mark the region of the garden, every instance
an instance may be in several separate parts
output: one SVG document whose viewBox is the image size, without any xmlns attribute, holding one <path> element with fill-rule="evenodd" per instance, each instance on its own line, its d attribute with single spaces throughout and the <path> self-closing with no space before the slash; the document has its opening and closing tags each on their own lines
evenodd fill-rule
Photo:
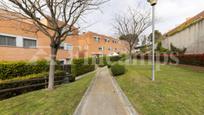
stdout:
<svg viewBox="0 0 204 115">
<path fill-rule="evenodd" d="M 83 77 L 83 78 L 72 83 L 60 85 L 56 87 L 56 89 L 52 91 L 49 91 L 44 89 L 37 91 L 35 91 L 18 96 L 11 98 L 6 100 L 0 101 L 0 114 L 3 115 L 7 115 L 20 114 L 22 115 L 27 114 L 31 114 L 35 115 L 40 114 L 52 115 L 50 114 L 57 115 L 72 115 L 89 85 L 95 75 L 95 73 L 90 73 Z"/>
<path fill-rule="evenodd" d="M 140 114 L 151 115 L 157 115 L 161 114 L 170 115 L 181 115 L 185 114 L 198 115 L 202 115 L 204 112 L 204 105 L 203 107 L 204 99 L 203 95 L 204 93 L 204 69 L 200 67 L 176 65 L 166 65 L 157 63 L 157 67 L 160 67 L 158 71 L 156 71 L 156 81 L 151 81 L 151 64 L 148 64 L 148 62 L 140 60 L 134 60 L 134 65 L 124 65 L 127 71 L 124 75 L 121 75 L 116 78 L 120 86 L 131 102 L 135 108 Z"/>
<path fill-rule="evenodd" d="M 0 100 L 5 99 L 25 93 L 30 92 L 36 90 L 47 88 L 48 82 L 48 80 L 49 62 L 45 60 L 38 60 L 40 61 L 32 62 L 19 61 L 17 62 L 0 62 Z M 74 82 L 76 77 L 83 74 L 90 72 L 95 70 L 95 64 L 87 63 L 89 64 L 84 64 L 84 61 L 89 60 L 90 62 L 91 58 L 86 58 L 88 59 L 74 59 L 71 65 L 60 65 L 58 62 L 56 65 L 55 77 L 54 81 L 55 85 L 59 85 L 64 83 L 73 82 Z"/>
<path fill-rule="evenodd" d="M 42 89 L 46 89 L 48 84 L 48 80 L 49 62 L 45 60 L 38 60 L 40 61 L 32 62 L 19 61 L 15 62 L 0 62 L 0 100 L 6 99 L 12 97 L 29 92 Z M 94 58 L 83 58 L 73 59 L 71 65 L 61 65 L 57 62 L 56 66 L 55 77 L 54 81 L 55 85 L 60 85 L 65 83 L 74 82 L 76 78 L 77 77 L 86 73 L 88 73 L 94 71 L 95 69 L 96 64 L 100 67 L 109 66 L 110 68 L 112 62 L 120 61 L 119 60 L 123 58 L 119 56 L 114 56 L 112 57 L 100 57 L 98 60 Z M 109 64 L 107 60 L 110 60 L 110 64 Z"/>
<path fill-rule="evenodd" d="M 1 76 L 2 74 L 0 85 L 2 89 L 11 88 L 16 88 L 36 84 L 43 83 L 42 87 L 36 87 L 25 89 L 20 90 L 20 92 L 15 92 L 7 91 L 10 92 L 6 95 L 1 95 L 3 100 L 0 101 L 0 108 L 0 114 L 7 114 L 9 115 L 16 114 L 65 114 L 72 115 L 89 85 L 95 75 L 95 72 L 90 72 L 95 70 L 95 63 L 100 67 L 108 66 L 108 62 L 104 58 L 109 58 L 111 61 L 111 65 L 109 65 L 113 71 L 120 72 L 120 73 L 116 75 L 121 75 L 121 71 L 117 70 L 124 70 L 124 66 L 119 66 L 116 62 L 122 59 L 122 57 L 115 56 L 117 57 L 102 57 L 96 63 L 94 58 L 77 59 L 73 59 L 72 63 L 68 71 L 70 71 L 71 75 L 69 78 L 70 83 L 66 83 L 56 84 L 56 81 L 60 80 L 64 81 L 64 75 L 66 78 L 65 70 L 60 65 L 56 65 L 55 80 L 55 90 L 52 91 L 46 90 L 47 84 L 45 84 L 45 78 L 47 81 L 48 73 L 48 61 L 42 60 L 35 62 L 4 62 L 0 65 L 1 69 L 7 71 L 2 71 Z M 87 73 L 84 77 L 76 81 L 74 80 L 77 76 L 85 74 Z"/>
</svg>

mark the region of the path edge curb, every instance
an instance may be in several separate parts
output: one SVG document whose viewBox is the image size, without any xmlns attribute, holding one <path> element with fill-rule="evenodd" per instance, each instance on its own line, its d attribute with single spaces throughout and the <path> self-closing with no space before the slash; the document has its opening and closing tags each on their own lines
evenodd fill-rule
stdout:
<svg viewBox="0 0 204 115">
<path fill-rule="evenodd" d="M 128 111 L 130 115 L 139 115 L 139 113 L 138 113 L 130 102 L 128 98 L 120 87 L 116 80 L 112 75 L 111 78 L 112 76 L 112 81 L 115 88 L 120 98 L 125 106 L 125 107 Z"/>
<path fill-rule="evenodd" d="M 98 69 L 94 72 L 96 72 L 96 74 L 94 78 L 92 80 L 88 88 L 82 98 L 80 102 L 74 112 L 73 115 L 80 115 L 82 111 L 82 108 L 85 103 L 87 99 L 87 97 L 89 93 L 94 85 L 95 81 L 96 81 L 97 77 L 96 77 L 98 73 L 100 70 L 101 69 Z"/>
</svg>

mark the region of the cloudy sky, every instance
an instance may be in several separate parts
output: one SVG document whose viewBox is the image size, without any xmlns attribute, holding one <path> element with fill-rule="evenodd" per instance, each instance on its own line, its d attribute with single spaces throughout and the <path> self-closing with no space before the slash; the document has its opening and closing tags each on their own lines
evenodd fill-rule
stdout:
<svg viewBox="0 0 204 115">
<path fill-rule="evenodd" d="M 195 15 L 199 13 L 204 10 L 204 0 L 158 0 L 158 3 L 156 7 L 156 16 L 158 20 L 156 27 L 159 30 L 163 33 L 164 33 L 175 27 L 186 20 L 186 19 Z M 135 8 L 139 2 L 145 5 L 146 5 L 147 9 L 151 10 L 149 4 L 145 1 L 147 0 L 110 0 L 110 1 L 101 6 L 100 11 L 96 11 L 86 16 L 86 22 L 87 28 L 82 28 L 82 31 L 91 31 L 103 34 L 110 35 L 114 36 L 114 30 L 112 26 L 114 21 L 114 16 L 119 13 L 126 13 L 128 8 Z"/>
</svg>

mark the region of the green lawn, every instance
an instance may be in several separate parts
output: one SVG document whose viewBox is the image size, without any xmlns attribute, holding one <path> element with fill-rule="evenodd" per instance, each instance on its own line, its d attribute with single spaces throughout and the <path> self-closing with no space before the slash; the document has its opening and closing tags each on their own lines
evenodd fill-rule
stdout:
<svg viewBox="0 0 204 115">
<path fill-rule="evenodd" d="M 0 115 L 12 115 L 16 114 L 23 115 L 32 115 L 30 114 L 37 115 L 72 115 L 74 111 L 79 103 L 82 97 L 89 85 L 92 79 L 95 75 L 95 73 L 90 73 L 92 74 L 89 74 L 85 77 L 73 83 L 62 85 L 58 87 L 53 91 L 42 90 L 36 91 L 22 95 L 12 98 L 2 101 L 0 101 Z"/>
<path fill-rule="evenodd" d="M 151 79 L 151 66 L 146 64 L 143 65 L 138 64 L 134 65 L 126 65 L 127 71 L 125 75 L 120 76 L 116 78 L 119 84 L 125 93 L 128 97 L 130 101 L 139 113 L 145 115 L 204 115 L 204 72 L 196 71 L 186 67 L 178 67 L 171 65 L 172 66 L 166 65 L 162 65 L 161 70 L 156 72 L 156 81 L 152 82 Z"/>
</svg>

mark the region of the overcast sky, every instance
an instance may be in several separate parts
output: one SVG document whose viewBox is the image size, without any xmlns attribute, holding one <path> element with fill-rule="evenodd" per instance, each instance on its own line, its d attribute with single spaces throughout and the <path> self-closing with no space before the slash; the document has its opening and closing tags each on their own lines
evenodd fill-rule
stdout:
<svg viewBox="0 0 204 115">
<path fill-rule="evenodd" d="M 175 27 L 186 20 L 186 19 L 195 15 L 199 13 L 204 10 L 204 0 L 158 0 L 158 3 L 156 7 L 156 16 L 159 20 L 156 25 L 156 28 L 162 32 L 163 33 L 164 33 Z M 102 6 L 101 5 L 101 10 L 96 12 L 96 11 L 88 15 L 86 19 L 88 28 L 84 29 L 81 30 L 84 31 L 91 31 L 99 33 L 113 36 L 115 32 L 112 26 L 113 20 L 115 15 L 121 12 L 121 13 L 125 13 L 129 7 L 133 8 L 137 5 L 139 1 L 148 6 L 146 8 L 150 8 L 149 4 L 144 0 L 111 0 Z"/>
</svg>

